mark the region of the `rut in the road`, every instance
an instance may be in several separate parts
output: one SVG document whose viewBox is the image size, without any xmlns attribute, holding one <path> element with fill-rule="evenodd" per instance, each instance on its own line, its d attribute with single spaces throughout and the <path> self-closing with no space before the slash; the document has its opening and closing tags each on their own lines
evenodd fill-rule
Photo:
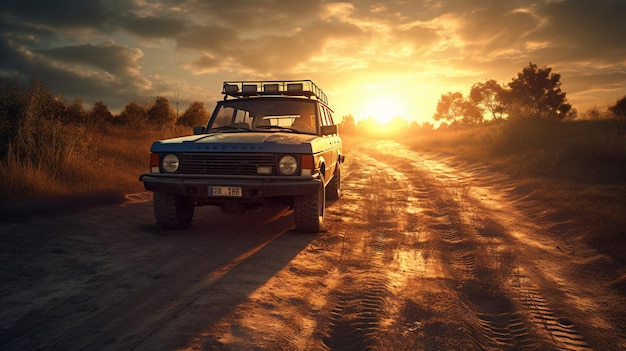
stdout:
<svg viewBox="0 0 626 351">
<path fill-rule="evenodd" d="M 442 210 L 447 209 L 446 214 L 437 218 L 438 223 L 429 227 L 441 238 L 443 261 L 448 263 L 451 275 L 455 276 L 457 294 L 463 313 L 467 330 L 479 349 L 498 349 L 535 350 L 540 349 L 533 339 L 534 334 L 529 328 L 530 323 L 519 313 L 514 303 L 506 294 L 502 293 L 495 276 L 485 259 L 474 255 L 479 249 L 468 233 L 466 226 L 461 222 L 458 211 L 459 205 L 451 194 L 442 192 L 433 194 L 429 201 L 433 208 Z M 443 189 L 435 180 L 424 175 L 424 181 L 434 188 Z"/>
<path fill-rule="evenodd" d="M 457 163 L 454 175 L 450 175 L 451 168 L 437 161 L 407 162 L 408 158 L 397 157 L 397 162 L 390 161 L 390 155 L 385 155 L 385 161 L 400 165 L 399 170 L 406 174 L 413 174 L 413 182 L 420 182 L 430 189 L 439 189 L 427 199 L 421 199 L 432 207 L 433 218 L 438 222 L 428 227 L 439 235 L 442 244 L 441 249 L 442 260 L 448 263 L 452 275 L 461 283 L 456 287 L 459 301 L 463 307 L 467 329 L 480 349 L 518 349 L 591 350 L 583 336 L 578 333 L 574 324 L 569 318 L 561 316 L 551 308 L 549 303 L 531 277 L 525 274 L 522 266 L 516 265 L 514 251 L 504 249 L 503 241 L 509 240 L 506 224 L 500 224 L 497 216 L 492 217 L 488 208 L 483 208 L 484 204 L 470 195 L 467 183 L 477 169 Z M 477 172 L 488 173 L 480 167 Z"/>
<path fill-rule="evenodd" d="M 337 292 L 336 301 L 330 313 L 327 335 L 322 341 L 323 345 L 330 350 L 371 350 L 377 343 L 376 335 L 378 331 L 385 297 L 388 293 L 388 283 L 382 262 L 382 258 L 384 250 L 384 233 L 374 233 L 370 241 L 370 266 L 364 267 L 346 267 L 346 269 L 358 274 L 347 274 L 341 289 L 345 289 Z"/>
<path fill-rule="evenodd" d="M 384 297 L 387 293 L 387 283 L 383 280 L 377 280 L 376 278 L 358 282 L 352 282 L 361 286 L 360 290 L 341 293 L 338 297 L 335 306 L 331 312 L 330 325 L 330 329 L 327 336 L 323 341 L 324 345 L 330 350 L 370 350 L 376 345 L 377 341 L 375 337 L 379 327 L 381 311 L 384 301 Z"/>
<path fill-rule="evenodd" d="M 491 215 L 489 210 L 481 207 L 482 203 L 471 196 L 467 181 L 471 176 L 473 169 L 459 164 L 453 169 L 441 163 L 424 161 L 415 163 L 412 156 L 392 156 L 370 149 L 366 152 L 387 168 L 395 168 L 392 172 L 403 174 L 411 185 L 431 190 L 427 196 L 416 197 L 429 221 L 428 229 L 438 240 L 438 254 L 450 277 L 449 288 L 458 301 L 462 315 L 458 320 L 463 322 L 465 332 L 472 341 L 470 348 L 483 349 L 504 349 L 537 350 L 542 349 L 565 350 L 589 350 L 588 345 L 570 320 L 553 312 L 538 288 L 533 285 L 532 280 L 525 278 L 524 292 L 509 285 L 515 267 L 519 283 L 520 267 L 516 265 L 514 251 L 506 251 L 503 241 L 507 239 L 506 225 L 499 224 L 499 218 Z M 532 290 L 534 295 L 525 292 Z"/>
<path fill-rule="evenodd" d="M 370 197 L 370 205 L 363 214 L 367 223 L 362 234 L 367 239 L 362 241 L 365 245 L 358 254 L 354 249 L 346 255 L 367 255 L 369 261 L 365 265 L 361 259 L 355 259 L 352 265 L 349 256 L 340 268 L 344 273 L 343 282 L 335 292 L 335 301 L 326 328 L 326 336 L 322 339 L 323 347 L 329 350 L 370 350 L 375 349 L 379 342 L 378 335 L 385 312 L 384 310 L 385 299 L 389 294 L 389 282 L 385 269 L 386 253 L 390 251 L 386 244 L 395 233 L 391 229 L 396 225 L 391 222 L 390 212 L 394 206 L 391 184 L 387 174 L 378 171 L 368 178 L 362 179 L 369 183 L 367 187 L 359 189 L 355 186 L 355 191 L 363 192 L 363 196 Z M 371 186 L 390 190 L 390 192 L 380 192 L 368 193 Z"/>
</svg>

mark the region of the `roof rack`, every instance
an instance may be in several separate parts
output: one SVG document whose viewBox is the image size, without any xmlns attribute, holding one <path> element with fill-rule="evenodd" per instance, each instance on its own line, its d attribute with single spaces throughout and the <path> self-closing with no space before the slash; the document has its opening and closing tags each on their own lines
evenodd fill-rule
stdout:
<svg viewBox="0 0 626 351">
<path fill-rule="evenodd" d="M 290 80 L 286 81 L 224 81 L 222 94 L 223 92 L 226 100 L 228 96 L 235 97 L 243 97 L 269 95 L 304 96 L 310 98 L 314 97 L 328 105 L 327 96 L 317 85 L 310 80 Z"/>
</svg>

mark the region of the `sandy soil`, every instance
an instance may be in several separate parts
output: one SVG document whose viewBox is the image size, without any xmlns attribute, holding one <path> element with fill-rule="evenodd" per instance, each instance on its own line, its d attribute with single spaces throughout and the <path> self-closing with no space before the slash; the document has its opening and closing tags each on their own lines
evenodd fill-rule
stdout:
<svg viewBox="0 0 626 351">
<path fill-rule="evenodd" d="M 343 170 L 343 198 L 327 207 L 327 231 L 319 234 L 294 233 L 292 213 L 286 208 L 268 208 L 241 216 L 223 215 L 217 208 L 198 208 L 191 230 L 166 232 L 155 227 L 150 193 L 133 195 L 123 205 L 87 209 L 77 213 L 42 217 L 11 223 L 0 223 L 1 246 L 0 251 L 0 349 L 5 350 L 415 350 L 626 350 L 626 270 L 579 242 L 580 230 L 573 219 L 561 218 L 529 197 L 528 189 L 480 164 L 465 163 L 442 155 L 413 152 L 391 141 L 350 147 Z"/>
</svg>

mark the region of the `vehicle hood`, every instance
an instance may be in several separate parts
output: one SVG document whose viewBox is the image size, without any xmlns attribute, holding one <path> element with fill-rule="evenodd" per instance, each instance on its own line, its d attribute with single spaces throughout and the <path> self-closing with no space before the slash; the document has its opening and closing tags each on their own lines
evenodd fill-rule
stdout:
<svg viewBox="0 0 626 351">
<path fill-rule="evenodd" d="M 233 152 L 264 153 L 286 152 L 301 153 L 312 153 L 312 143 L 318 136 L 314 135 L 279 132 L 225 132 L 223 133 L 218 133 L 188 136 L 159 141 L 152 143 L 151 152 L 219 152 L 231 153 Z"/>
</svg>

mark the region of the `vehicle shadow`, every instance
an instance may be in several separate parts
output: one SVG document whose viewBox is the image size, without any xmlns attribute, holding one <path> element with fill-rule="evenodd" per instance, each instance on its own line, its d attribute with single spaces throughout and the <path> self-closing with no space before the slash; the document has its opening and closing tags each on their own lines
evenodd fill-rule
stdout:
<svg viewBox="0 0 626 351">
<path fill-rule="evenodd" d="M 151 201 L 142 201 L 94 209 L 63 217 L 35 219 L 27 223 L 7 224 L 7 229 L 23 240 L 12 246 L 11 267 L 4 267 L 3 278 L 3 296 L 0 302 L 11 307 L 4 315 L 5 328 L 0 332 L 2 350 L 45 349 L 72 350 L 97 349 L 174 350 L 185 346 L 205 330 L 228 314 L 287 265 L 316 238 L 316 234 L 302 234 L 294 231 L 292 212 L 285 208 L 272 207 L 242 215 L 226 215 L 214 207 L 199 208 L 191 228 L 183 231 L 163 231 L 156 228 Z M 26 245 L 37 241 L 39 245 Z"/>
<path fill-rule="evenodd" d="M 293 211 L 284 207 L 267 207 L 244 214 L 224 214 L 215 207 L 198 208 L 191 229 L 184 231 L 168 231 L 169 240 L 177 242 L 186 241 L 194 247 L 192 251 L 199 257 L 186 263 L 176 271 L 184 275 L 185 279 L 170 280 L 167 284 L 170 289 L 179 289 L 186 292 L 175 304 L 160 308 L 168 311 L 163 314 L 157 312 L 158 318 L 151 322 L 154 326 L 143 330 L 144 336 L 128 335 L 130 344 L 136 349 L 152 350 L 157 348 L 176 349 L 185 348 L 197 342 L 206 331 L 232 313 L 255 292 L 286 266 L 316 238 L 318 234 L 305 234 L 294 231 Z M 196 282 L 189 284 L 190 279 Z"/>
</svg>

